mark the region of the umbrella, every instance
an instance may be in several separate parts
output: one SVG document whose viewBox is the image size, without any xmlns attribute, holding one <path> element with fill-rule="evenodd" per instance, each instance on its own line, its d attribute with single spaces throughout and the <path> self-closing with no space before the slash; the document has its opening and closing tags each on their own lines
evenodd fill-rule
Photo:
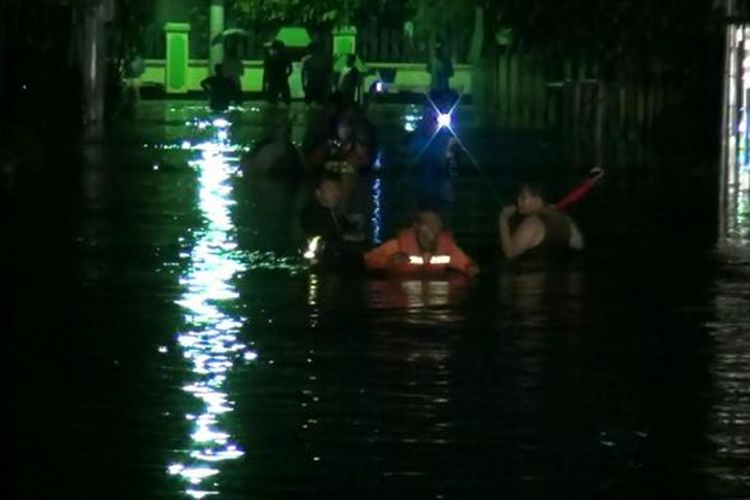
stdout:
<svg viewBox="0 0 750 500">
<path fill-rule="evenodd" d="M 246 37 L 250 35 L 246 30 L 238 28 L 232 28 L 224 31 L 215 36 L 211 43 L 213 45 L 215 45 L 224 42 L 227 37 L 234 36 L 246 36 Z"/>
<path fill-rule="evenodd" d="M 590 170 L 591 176 L 576 186 L 561 200 L 555 204 L 556 208 L 563 210 L 574 204 L 584 197 L 593 187 L 595 183 L 599 181 L 604 174 L 604 169 L 597 167 Z"/>
</svg>

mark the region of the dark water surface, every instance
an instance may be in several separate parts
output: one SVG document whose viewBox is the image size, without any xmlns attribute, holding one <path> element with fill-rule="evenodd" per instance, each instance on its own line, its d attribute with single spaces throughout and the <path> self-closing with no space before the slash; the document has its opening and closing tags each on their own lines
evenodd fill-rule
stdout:
<svg viewBox="0 0 750 500">
<path fill-rule="evenodd" d="M 229 125 L 213 121 L 195 102 L 146 102 L 139 121 L 114 134 L 106 144 L 88 148 L 83 159 L 60 158 L 60 170 L 73 160 L 81 165 L 73 179 L 61 174 L 7 203 L 5 241 L 12 294 L 3 350 L 9 421 L 6 425 L 11 498 L 372 498 L 499 498 L 516 499 L 750 498 L 750 253 L 743 237 L 717 249 L 712 242 L 712 215 L 676 179 L 668 195 L 615 172 L 575 210 L 590 244 L 585 257 L 562 267 L 503 264 L 497 256 L 496 207 L 509 198 L 520 171 L 554 163 L 554 150 L 543 138 L 473 129 L 471 111 L 462 112 L 458 133 L 483 169 L 464 168 L 451 178 L 425 174 L 411 165 L 422 144 L 408 139 L 404 129 L 420 109 L 398 106 L 376 109 L 383 150 L 383 170 L 356 183 L 350 202 L 365 214 L 371 239 L 385 240 L 406 217 L 416 198 L 438 201 L 463 247 L 478 258 L 485 272 L 477 280 L 385 280 L 347 274 L 310 274 L 299 265 L 300 237 L 296 217 L 310 186 L 240 172 L 236 160 L 274 121 L 274 112 L 250 106 Z M 574 184 L 576 173 L 549 170 L 560 186 Z M 294 134 L 301 141 L 306 115 L 300 109 Z"/>
</svg>

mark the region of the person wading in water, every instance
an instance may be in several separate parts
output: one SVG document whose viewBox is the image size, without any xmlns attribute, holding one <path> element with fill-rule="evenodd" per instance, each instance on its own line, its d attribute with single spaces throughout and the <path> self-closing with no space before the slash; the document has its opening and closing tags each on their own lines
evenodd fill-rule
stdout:
<svg viewBox="0 0 750 500">
<path fill-rule="evenodd" d="M 506 258 L 511 259 L 524 255 L 555 256 L 566 254 L 571 250 L 582 250 L 584 246 L 583 236 L 574 221 L 567 215 L 545 203 L 540 186 L 525 184 L 520 191 L 515 205 L 510 205 L 503 208 L 499 216 L 499 227 L 501 248 Z M 516 215 L 520 216 L 520 220 L 512 231 L 511 227 L 511 218 Z"/>
</svg>

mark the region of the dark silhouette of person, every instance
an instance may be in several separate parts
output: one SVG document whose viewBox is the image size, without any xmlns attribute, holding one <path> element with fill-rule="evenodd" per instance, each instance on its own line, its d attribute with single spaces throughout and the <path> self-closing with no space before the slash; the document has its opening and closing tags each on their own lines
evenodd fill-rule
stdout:
<svg viewBox="0 0 750 500">
<path fill-rule="evenodd" d="M 263 88 L 267 100 L 272 103 L 277 103 L 280 97 L 283 102 L 289 105 L 291 101 L 291 96 L 288 78 L 292 72 L 292 65 L 286 53 L 284 43 L 278 40 L 273 40 L 269 46 L 267 55 L 264 61 Z"/>
<path fill-rule="evenodd" d="M 306 104 L 316 103 L 322 105 L 327 99 L 331 84 L 331 63 L 330 59 L 324 52 L 319 42 L 311 42 L 308 47 L 308 54 L 303 57 L 301 63 L 301 72 L 302 86 L 304 91 Z"/>
<path fill-rule="evenodd" d="M 347 54 L 345 65 L 340 74 L 337 87 L 338 92 L 339 92 L 344 100 L 350 102 L 356 102 L 358 96 L 358 92 L 361 82 L 361 75 L 359 71 L 356 67 L 356 54 Z"/>
<path fill-rule="evenodd" d="M 291 124 L 286 120 L 279 123 L 272 136 L 260 142 L 251 153 L 244 156 L 241 161 L 242 168 L 249 173 L 264 173 L 272 175 L 289 176 L 301 175 L 304 171 L 303 159 L 300 152 L 292 141 L 292 131 Z"/>
<path fill-rule="evenodd" d="M 201 86 L 208 95 L 210 108 L 215 111 L 224 111 L 228 108 L 232 101 L 237 98 L 237 90 L 235 84 L 229 79 L 222 75 L 222 64 L 217 64 L 214 66 L 215 74 L 201 81 Z"/>
<path fill-rule="evenodd" d="M 242 84 L 241 80 L 244 73 L 244 66 L 241 59 L 238 54 L 237 46 L 233 45 L 228 47 L 222 65 L 222 73 L 224 76 L 232 81 L 236 88 L 236 94 L 241 97 L 242 89 Z"/>
<path fill-rule="evenodd" d="M 358 268 L 362 266 L 361 245 L 364 239 L 363 229 L 364 221 L 361 215 L 346 213 L 343 201 L 343 191 L 340 178 L 332 174 L 325 174 L 319 177 L 314 193 L 314 197 L 301 209 L 299 216 L 300 225 L 304 235 L 307 240 L 317 237 L 322 240 L 322 253 L 319 258 L 324 267 L 353 268 Z"/>
<path fill-rule="evenodd" d="M 145 61 L 144 59 L 136 48 L 132 48 L 130 54 L 125 63 L 124 74 L 125 72 L 126 85 L 128 102 L 134 105 L 140 101 L 140 91 L 141 81 L 140 79 L 146 69 Z"/>
<path fill-rule="evenodd" d="M 431 76 L 430 87 L 430 96 L 442 111 L 444 106 L 448 105 L 453 97 L 453 93 L 450 88 L 449 81 L 454 73 L 453 66 L 443 47 L 442 43 L 438 43 L 435 47 L 434 53 L 428 64 L 428 70 Z"/>
</svg>

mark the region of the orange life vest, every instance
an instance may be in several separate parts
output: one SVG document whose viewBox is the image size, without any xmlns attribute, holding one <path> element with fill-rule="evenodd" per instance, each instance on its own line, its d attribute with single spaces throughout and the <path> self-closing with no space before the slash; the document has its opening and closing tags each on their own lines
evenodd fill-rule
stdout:
<svg viewBox="0 0 750 500">
<path fill-rule="evenodd" d="M 425 253 L 420 248 L 415 231 L 410 228 L 399 233 L 397 237 L 370 251 L 365 254 L 365 261 L 368 269 L 386 269 L 396 274 L 427 273 L 425 274 L 443 273 L 450 269 L 463 272 L 472 264 L 471 260 L 456 244 L 449 232 L 444 231 L 439 235 L 436 250 L 432 253 Z M 390 258 L 397 253 L 404 253 L 408 255 L 410 262 L 401 264 L 390 264 Z"/>
</svg>

